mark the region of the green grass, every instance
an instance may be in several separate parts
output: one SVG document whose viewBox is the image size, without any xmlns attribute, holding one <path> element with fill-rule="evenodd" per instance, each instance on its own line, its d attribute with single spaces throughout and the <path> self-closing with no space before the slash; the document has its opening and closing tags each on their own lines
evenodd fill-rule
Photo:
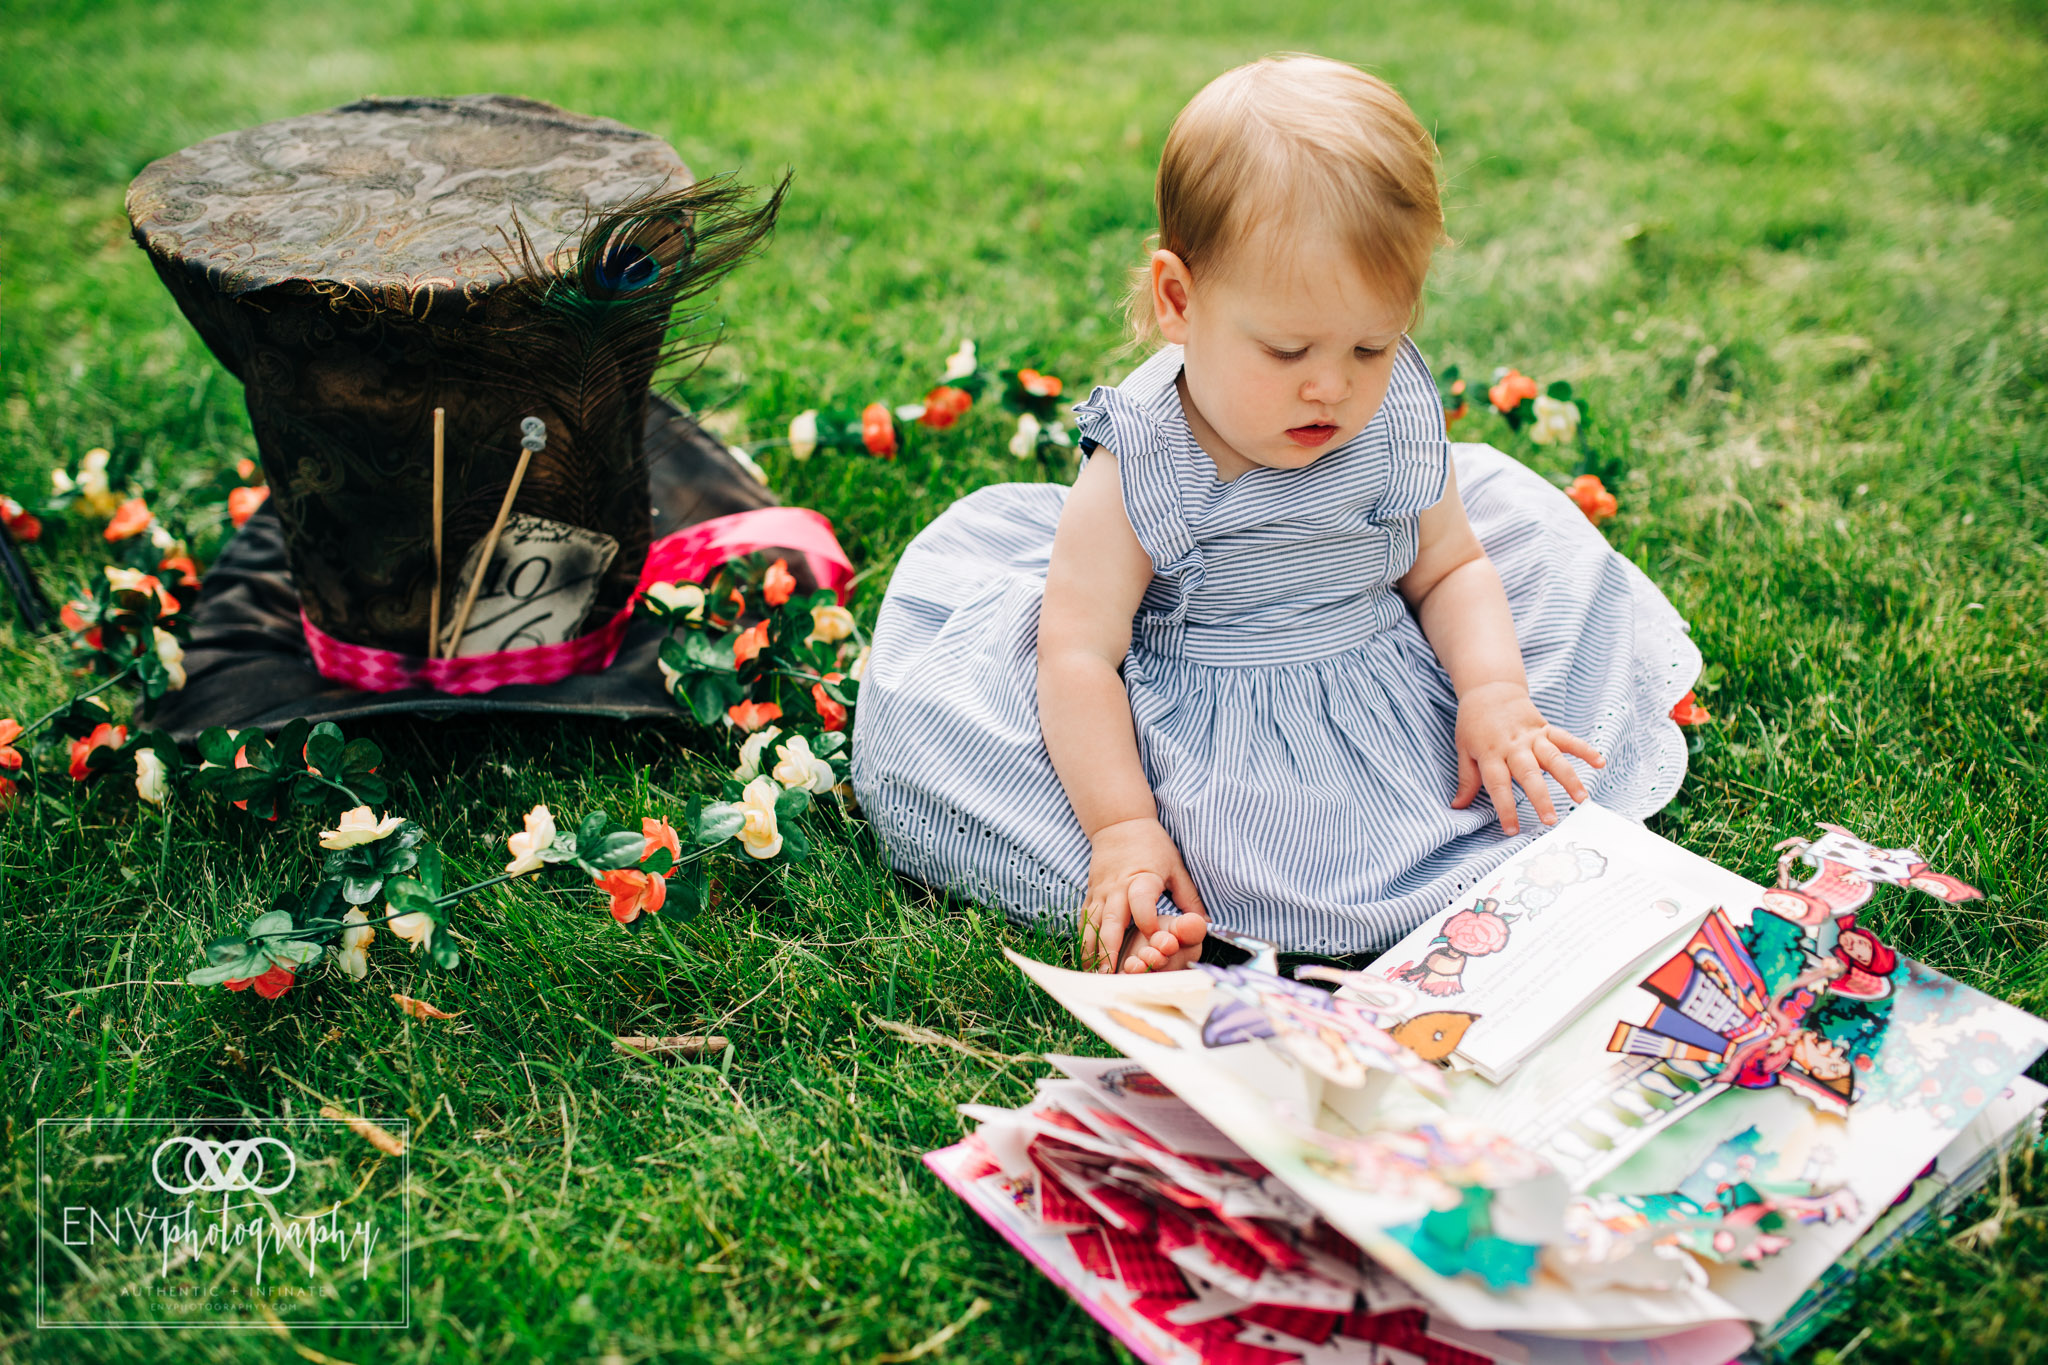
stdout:
<svg viewBox="0 0 2048 1365">
<path fill-rule="evenodd" d="M 1917 958 L 2029 1009 L 2047 1012 L 2048 419 L 2048 39 L 2038 6 L 1771 5 L 1190 3 L 1182 6 L 1035 3 L 589 6 L 564 0 L 215 6 L 5 3 L 0 27 L 0 490 L 39 491 L 52 464 L 105 444 L 166 490 L 253 452 L 242 404 L 127 238 L 121 194 L 143 163 L 208 135 L 374 93 L 513 91 L 663 133 L 698 171 L 797 176 L 775 245 L 723 290 L 728 341 L 681 390 L 695 407 L 735 409 L 758 439 L 803 407 L 916 397 L 962 335 L 994 363 L 1035 363 L 1079 387 L 1118 375 L 1120 274 L 1140 257 L 1155 157 L 1173 112 L 1210 75 L 1264 51 L 1305 48 L 1366 63 L 1396 82 L 1442 139 L 1456 248 L 1440 260 L 1420 341 L 1433 362 L 1569 378 L 1632 447 L 1612 536 L 1677 602 L 1722 678 L 1692 778 L 1656 829 L 1755 878 L 1769 874 L 1771 842 L 1822 817 L 1922 850 L 1990 895 L 1958 911 L 1892 901 L 1877 925 Z M 168 828 L 111 784 L 43 800 L 5 821 L 0 996 L 4 1017 L 0 1355 L 27 1360 L 868 1359 L 917 1347 L 984 1298 L 994 1306 L 926 1360 L 1110 1360 L 1108 1340 L 935 1186 L 916 1155 L 959 1134 L 954 1103 L 1021 1100 L 1043 1051 L 1091 1044 L 999 962 L 999 943 L 1061 951 L 895 882 L 862 829 L 823 819 L 826 853 L 778 884 L 738 884 L 673 943 L 618 933 L 589 894 L 498 896 L 466 919 L 468 965 L 431 977 L 381 943 L 362 986 L 324 975 L 278 1004 L 173 985 L 203 938 L 241 923 L 273 883 L 307 873 L 310 828 L 258 829 L 209 806 L 176 806 Z M 50 1114 L 305 1113 L 312 1093 L 416 1123 L 416 1325 L 394 1334 L 38 1335 L 31 1327 L 33 1120 Z M 489 870 L 517 813 L 537 800 L 637 815 L 707 781 L 684 727 L 386 724 L 395 807 L 426 824 L 464 871 Z M 2035 1359 L 2048 1352 L 2048 1227 L 2024 1215 L 1981 1248 L 1928 1239 L 1875 1278 L 1823 1345 L 1862 1361 Z M 956 495 L 1036 471 L 1006 457 L 1000 422 L 984 413 L 897 464 L 767 457 L 778 490 L 831 516 L 867 577 L 857 606 L 870 620 L 895 553 Z M 0 715 L 38 711 L 67 690 L 57 645 L 0 624 Z M 611 1053 L 606 1033 L 714 1030 L 736 1040 L 729 1068 L 653 1067 Z M 57 537 L 37 564 L 58 591 L 96 570 L 89 542 Z M 455 1025 L 409 1023 L 387 1001 L 399 989 L 464 1012 Z M 976 1053 L 902 1042 L 877 1021 L 907 1021 L 970 1043 Z M 2018 1205 L 2048 1204 L 2048 1171 L 2015 1164 Z"/>
</svg>

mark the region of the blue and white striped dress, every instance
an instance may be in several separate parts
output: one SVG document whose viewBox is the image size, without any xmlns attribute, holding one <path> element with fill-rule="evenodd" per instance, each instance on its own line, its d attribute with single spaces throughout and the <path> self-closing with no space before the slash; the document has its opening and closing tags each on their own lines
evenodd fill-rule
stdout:
<svg viewBox="0 0 2048 1365">
<path fill-rule="evenodd" d="M 1115 389 L 1100 387 L 1073 413 L 1083 439 L 1117 454 L 1129 522 L 1155 567 L 1123 669 L 1142 759 L 1162 823 L 1181 850 L 1215 924 L 1301 951 L 1346 955 L 1386 947 L 1543 830 L 1523 796 L 1520 837 L 1504 837 L 1486 797 L 1454 811 L 1456 695 L 1395 585 L 1417 554 L 1418 514 L 1441 499 L 1451 461 L 1469 517 L 1505 585 L 1534 700 L 1545 717 L 1591 742 L 1608 760 L 1602 771 L 1578 765 L 1596 801 L 1639 820 L 1671 800 L 1685 772 L 1686 744 L 1668 712 L 1696 680 L 1701 662 L 1676 611 L 1558 489 L 1490 446 L 1449 444 L 1434 381 L 1420 354 L 1405 339 L 1383 409 L 1355 439 L 1299 471 L 1258 468 L 1224 484 L 1191 434 L 1178 396 L 1179 348 L 1166 347 Z M 998 485 L 959 500 L 906 548 L 881 610 L 856 720 L 852 777 L 858 799 L 900 873 L 1027 918 L 1070 922 L 1083 900 L 1090 851 L 1042 742 L 1036 702 L 1036 631 L 1051 543 L 1067 490 L 1057 485 Z M 1570 801 L 1550 783 L 1561 815 Z"/>
</svg>

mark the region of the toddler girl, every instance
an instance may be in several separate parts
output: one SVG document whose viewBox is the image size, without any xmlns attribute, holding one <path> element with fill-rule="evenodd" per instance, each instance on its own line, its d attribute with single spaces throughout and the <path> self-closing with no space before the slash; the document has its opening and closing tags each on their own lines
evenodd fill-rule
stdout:
<svg viewBox="0 0 2048 1365">
<path fill-rule="evenodd" d="M 1433 141 L 1390 87 L 1346 64 L 1286 56 L 1234 69 L 1203 89 L 1172 126 L 1158 176 L 1159 247 L 1132 298 L 1132 317 L 1167 343 L 1117 388 L 1099 388 L 1073 412 L 1088 458 L 1075 484 L 990 486 L 958 502 L 907 547 L 880 613 L 853 746 L 854 788 L 899 871 L 1029 918 L 1082 916 L 1084 953 L 1103 971 L 1180 968 L 1197 957 L 1208 922 L 1298 951 L 1346 955 L 1386 946 L 1506 858 L 1571 803 L 1589 799 L 1639 819 L 1668 802 L 1684 774 L 1685 744 L 1668 711 L 1696 680 L 1700 661 L 1672 607 L 1560 491 L 1488 446 L 1449 444 L 1432 372 L 1407 336 L 1442 227 Z"/>
</svg>

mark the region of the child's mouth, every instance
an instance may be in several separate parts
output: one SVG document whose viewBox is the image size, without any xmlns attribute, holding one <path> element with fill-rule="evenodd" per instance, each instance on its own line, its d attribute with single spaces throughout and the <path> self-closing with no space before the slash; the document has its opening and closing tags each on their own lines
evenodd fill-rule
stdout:
<svg viewBox="0 0 2048 1365">
<path fill-rule="evenodd" d="M 1294 443 L 1304 448 L 1314 448 L 1327 442 L 1335 433 L 1337 429 L 1334 424 L 1323 423 L 1309 425 L 1288 429 L 1286 434 Z"/>
</svg>

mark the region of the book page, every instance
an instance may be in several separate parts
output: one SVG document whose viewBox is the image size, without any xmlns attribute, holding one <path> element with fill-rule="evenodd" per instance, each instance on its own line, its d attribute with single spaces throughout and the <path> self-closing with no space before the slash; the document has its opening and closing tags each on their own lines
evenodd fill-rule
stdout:
<svg viewBox="0 0 2048 1365">
<path fill-rule="evenodd" d="M 1581 807 L 1447 908 L 1429 919 L 1373 964 L 1370 971 L 1414 986 L 1430 1011 L 1464 1020 L 1456 1055 L 1493 1081 L 1504 1077 L 1665 943 L 1690 929 L 1717 904 L 1753 905 L 1761 888 L 1590 802 Z"/>
</svg>

